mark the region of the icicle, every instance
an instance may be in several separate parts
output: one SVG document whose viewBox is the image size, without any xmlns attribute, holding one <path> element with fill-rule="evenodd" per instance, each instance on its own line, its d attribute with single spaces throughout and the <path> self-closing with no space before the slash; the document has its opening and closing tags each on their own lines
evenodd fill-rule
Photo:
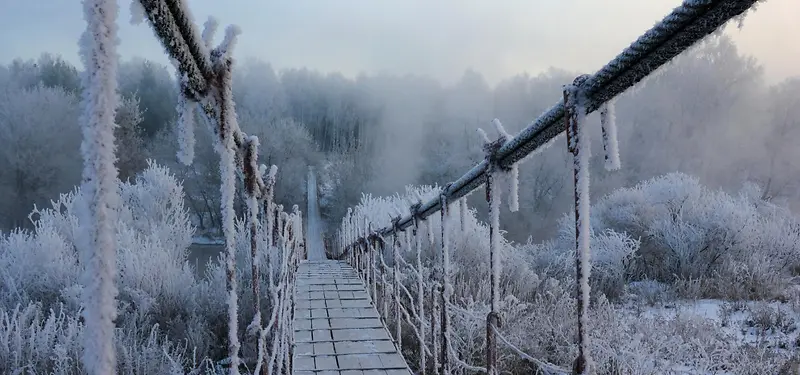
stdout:
<svg viewBox="0 0 800 375">
<path fill-rule="evenodd" d="M 177 157 L 180 162 L 187 166 L 191 165 L 194 159 L 195 139 L 194 128 L 195 130 L 194 115 L 194 111 L 197 104 L 187 97 L 185 92 L 188 79 L 187 75 L 182 75 L 179 80 L 179 88 L 181 91 L 178 97 L 177 111 L 178 115 L 177 125 L 179 149 L 177 153 Z"/>
<path fill-rule="evenodd" d="M 466 224 L 468 209 L 467 203 L 467 199 L 466 197 L 462 197 L 459 201 L 459 208 L 460 220 L 461 230 L 463 233 L 466 229 Z"/>
<path fill-rule="evenodd" d="M 518 194 L 519 186 L 519 173 L 518 164 L 520 163 L 515 163 L 511 168 L 508 173 L 509 193 L 509 208 L 511 212 L 517 212 L 519 209 L 519 198 Z"/>
<path fill-rule="evenodd" d="M 214 36 L 219 25 L 217 20 L 212 16 L 210 16 L 204 24 L 204 29 L 202 33 L 202 39 L 207 49 L 211 50 Z"/>
<path fill-rule="evenodd" d="M 269 170 L 267 177 L 268 184 L 272 186 L 273 185 L 275 184 L 276 180 L 276 176 L 278 171 L 278 167 L 276 165 L 272 165 Z"/>
<path fill-rule="evenodd" d="M 621 168 L 615 114 L 615 107 L 613 101 L 608 101 L 601 106 L 600 113 L 603 144 L 605 152 L 605 169 L 610 171 L 617 170 Z"/>
<path fill-rule="evenodd" d="M 428 219 L 427 221 L 426 219 L 427 229 L 427 235 L 430 246 L 433 246 L 435 242 L 432 220 Z"/>
<path fill-rule="evenodd" d="M 84 288 L 81 296 L 85 326 L 83 338 L 84 350 L 82 354 L 83 365 L 89 375 L 116 373 L 116 355 L 114 343 L 115 319 L 117 315 L 115 299 L 118 293 L 115 283 L 117 242 L 116 237 L 117 210 L 120 204 L 115 153 L 115 113 L 119 99 L 117 91 L 117 2 L 112 0 L 83 0 L 84 18 L 87 25 L 80 42 L 80 55 L 84 66 L 82 102 L 83 112 L 80 119 L 83 136 L 81 151 L 83 158 L 83 181 L 81 189 L 87 201 L 80 218 L 86 230 L 81 234 L 79 242 L 81 264 L 84 268 L 80 278 Z"/>
<path fill-rule="evenodd" d="M 589 281 L 590 275 L 590 202 L 589 181 L 590 139 L 587 126 L 585 126 L 585 118 L 586 114 L 585 99 L 578 85 L 587 76 L 581 76 L 571 85 L 564 89 L 564 101 L 568 126 L 567 131 L 568 149 L 575 156 L 573 161 L 575 191 L 576 248 L 578 296 L 578 316 L 579 354 L 574 367 L 581 372 L 592 369 L 593 365 L 589 351 L 588 318 L 587 310 L 589 305 L 590 289 Z"/>
</svg>

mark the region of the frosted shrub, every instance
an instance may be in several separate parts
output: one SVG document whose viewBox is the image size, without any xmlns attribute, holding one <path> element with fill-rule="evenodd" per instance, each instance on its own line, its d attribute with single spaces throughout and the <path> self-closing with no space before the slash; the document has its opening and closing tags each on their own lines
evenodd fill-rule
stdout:
<svg viewBox="0 0 800 375">
<path fill-rule="evenodd" d="M 593 296 L 602 294 L 611 299 L 615 300 L 621 297 L 629 280 L 628 275 L 628 268 L 639 248 L 640 241 L 631 237 L 627 234 L 608 229 L 600 233 L 594 232 L 591 236 L 592 272 L 590 276 L 590 283 Z M 575 269 L 575 236 L 574 225 L 570 224 L 568 219 L 563 219 L 560 227 L 561 231 L 556 239 L 539 244 L 527 244 L 520 248 L 531 256 L 535 271 L 545 277 L 551 277 L 569 285 L 574 285 Z"/>
<path fill-rule="evenodd" d="M 452 272 L 451 279 L 455 288 L 454 301 L 470 297 L 476 300 L 488 300 L 490 291 L 486 282 L 490 280 L 489 257 L 489 226 L 477 219 L 474 210 L 469 210 L 464 217 L 466 221 L 465 230 L 461 231 L 459 205 L 454 202 L 451 206 L 449 221 L 450 251 Z M 390 218 L 400 215 L 410 215 L 409 207 L 421 200 L 425 201 L 437 197 L 441 191 L 440 187 L 428 186 L 407 186 L 405 194 L 388 197 L 374 197 L 370 195 L 363 195 L 360 204 L 354 209 L 361 219 L 366 216 L 372 224 L 372 229 L 377 229 L 392 225 Z M 525 253 L 518 250 L 501 237 L 500 242 L 501 249 L 500 254 L 503 269 L 501 275 L 501 293 L 513 294 L 521 298 L 532 291 L 528 280 L 535 276 L 529 268 L 530 260 Z M 441 250 L 441 219 L 439 214 L 429 216 L 426 220 L 431 222 L 434 242 L 432 246 L 428 241 L 428 222 L 419 222 L 423 250 L 423 260 L 426 268 L 433 266 L 437 255 Z M 408 262 L 413 263 L 416 255 L 413 251 L 405 251 L 401 254 Z M 384 254 L 389 262 L 390 251 Z"/>
<path fill-rule="evenodd" d="M 0 308 L 12 308 L 17 304 L 26 305 L 32 301 L 42 302 L 47 307 L 58 303 L 62 290 L 76 284 L 79 268 L 77 262 L 77 255 L 71 243 L 67 242 L 54 228 L 37 226 L 36 234 L 25 231 L 17 230 L 0 239 Z"/>
<path fill-rule="evenodd" d="M 0 312 L 0 373 L 44 373 L 59 375 L 85 373 L 81 362 L 76 360 L 82 353 L 81 338 L 83 331 L 83 326 L 75 315 L 61 307 L 45 310 L 38 304 L 33 303 Z M 192 351 L 187 349 L 186 345 L 178 345 L 164 338 L 157 326 L 152 326 L 141 338 L 135 326 L 130 329 L 117 329 L 116 342 L 118 357 L 118 370 L 120 374 L 184 374 L 185 368 L 196 374 L 211 374 L 209 362 L 194 358 Z"/>
<path fill-rule="evenodd" d="M 225 313 L 224 294 L 217 291 L 216 286 L 224 287 L 224 283 L 198 279 L 187 261 L 187 251 L 194 229 L 189 222 L 188 213 L 183 204 L 183 191 L 179 182 L 163 167 L 152 163 L 132 182 L 122 182 L 119 186 L 122 203 L 116 228 L 119 296 L 117 326 L 118 332 L 119 368 L 122 373 L 175 373 L 174 368 L 192 368 L 206 358 L 223 358 L 219 337 L 224 335 Z M 78 214 L 85 203 L 79 188 L 52 201 L 52 208 L 45 209 L 35 208 L 30 217 L 35 228 L 30 231 L 18 230 L 2 236 L 0 246 L 0 314 L 5 314 L 2 327 L 24 337 L 48 332 L 52 339 L 63 343 L 48 349 L 33 347 L 22 348 L 20 353 L 31 356 L 41 355 L 45 359 L 27 358 L 21 363 L 34 373 L 81 373 L 76 370 L 80 363 L 70 351 L 79 349 L 81 340 L 76 338 L 82 328 L 77 322 L 80 305 L 81 286 L 77 278 L 81 270 L 74 243 L 86 230 Z"/>
<path fill-rule="evenodd" d="M 610 229 L 626 233 L 642 242 L 631 267 L 630 276 L 635 279 L 652 279 L 668 282 L 679 280 L 705 280 L 704 294 L 711 297 L 738 298 L 766 298 L 781 290 L 786 276 L 797 267 L 800 255 L 796 250 L 800 242 L 800 224 L 787 210 L 756 198 L 758 194 L 749 186 L 736 196 L 703 187 L 696 178 L 678 173 L 672 173 L 643 182 L 631 188 L 620 189 L 599 201 L 594 208 L 593 226 L 595 231 Z"/>
<path fill-rule="evenodd" d="M 707 292 L 732 294 L 743 286 L 769 285 L 775 280 L 768 271 L 772 266 L 789 273 L 797 263 L 793 251 L 797 232 L 795 219 L 785 211 L 756 198 L 758 194 L 748 190 L 735 197 L 705 189 L 694 178 L 675 174 L 645 182 L 636 188 L 622 189 L 599 201 L 593 211 L 591 241 L 593 267 L 590 282 L 593 294 L 589 314 L 591 350 L 598 367 L 598 374 L 726 373 L 755 374 L 782 366 L 789 358 L 785 351 L 777 352 L 767 346 L 749 344 L 714 320 L 685 312 L 653 313 L 657 307 L 631 309 L 621 298 L 631 294 L 654 305 L 671 298 L 675 287 L 685 276 L 687 284 L 694 283 L 693 275 L 708 275 L 698 284 Z M 500 312 L 502 316 L 501 334 L 510 342 L 534 358 L 568 368 L 577 354 L 575 331 L 575 235 L 573 217 L 565 216 L 560 223 L 558 236 L 545 242 L 514 245 L 500 239 L 500 253 L 502 261 Z M 454 204 L 451 208 L 450 248 L 453 286 L 451 338 L 459 359 L 474 365 L 485 364 L 485 326 L 489 300 L 488 227 L 477 219 L 471 209 L 466 216 L 465 231 L 461 230 L 459 206 Z M 433 187 L 413 187 L 394 197 L 378 198 L 365 195 L 353 214 L 363 234 L 363 217 L 369 218 L 373 229 L 391 225 L 391 217 L 409 214 L 408 207 L 414 203 L 436 197 L 440 189 Z M 428 278 L 440 248 L 440 215 L 431 215 L 430 220 L 433 244 L 429 243 L 428 222 L 420 222 L 419 234 L 422 238 L 424 273 Z M 536 373 L 535 367 L 504 346 L 499 345 L 501 370 L 513 373 Z M 405 267 L 402 280 L 412 295 L 416 295 L 416 274 Z M 414 364 L 417 341 L 410 334 L 404 341 L 407 359 Z M 403 255 L 410 264 L 416 263 L 414 251 L 403 246 Z M 685 272 L 678 278 L 665 277 L 672 271 Z M 426 293 L 426 313 L 430 312 L 429 297 Z M 706 255 L 705 250 L 719 255 L 719 259 Z M 758 245 L 769 249 L 756 251 Z"/>
</svg>

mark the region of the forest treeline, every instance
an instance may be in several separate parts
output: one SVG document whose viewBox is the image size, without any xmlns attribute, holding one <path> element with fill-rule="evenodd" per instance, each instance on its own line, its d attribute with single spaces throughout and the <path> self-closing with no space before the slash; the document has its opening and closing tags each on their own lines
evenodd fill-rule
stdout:
<svg viewBox="0 0 800 375">
<path fill-rule="evenodd" d="M 349 78 L 337 73 L 324 74 L 306 69 L 276 70 L 267 63 L 253 58 L 236 61 L 233 89 L 241 128 L 261 138 L 261 161 L 279 166 L 277 200 L 287 204 L 303 204 L 308 165 L 316 166 L 319 172 L 321 213 L 332 223 L 338 223 L 347 208 L 358 202 L 362 194 L 390 195 L 412 184 L 447 184 L 484 158 L 476 128 L 490 129 L 490 120 L 498 118 L 511 133 L 517 132 L 559 100 L 562 85 L 570 82 L 579 73 L 553 69 L 533 75 L 519 74 L 491 86 L 478 71 L 466 71 L 458 82 L 447 86 L 427 77 L 380 74 Z M 761 185 L 766 200 L 781 200 L 793 208 L 797 205 L 798 152 L 800 112 L 800 78 L 791 78 L 775 84 L 767 82 L 757 59 L 741 54 L 729 37 L 722 35 L 708 39 L 617 100 L 617 121 L 623 170 L 611 173 L 604 171 L 598 125 L 594 128 L 593 193 L 598 196 L 674 170 L 698 176 L 706 186 L 738 189 L 746 180 Z M 76 67 L 58 56 L 44 54 L 36 60 L 16 60 L 0 68 L 0 218 L 0 229 L 31 226 L 28 216 L 34 205 L 44 206 L 79 183 L 81 167 L 79 114 L 80 74 Z M 118 165 L 123 180 L 146 168 L 148 158 L 170 167 L 183 182 L 188 208 L 200 233 L 214 234 L 219 229 L 219 167 L 208 132 L 199 130 L 195 164 L 189 168 L 178 163 L 175 129 L 177 88 L 171 68 L 136 57 L 120 63 L 119 80 L 122 103 L 117 113 Z M 530 158 L 520 166 L 520 211 L 502 214 L 509 239 L 522 241 L 553 236 L 557 220 L 571 206 L 571 171 L 563 140 L 559 138 L 548 150 Z M 483 194 L 473 194 L 471 204 L 484 212 Z"/>
</svg>

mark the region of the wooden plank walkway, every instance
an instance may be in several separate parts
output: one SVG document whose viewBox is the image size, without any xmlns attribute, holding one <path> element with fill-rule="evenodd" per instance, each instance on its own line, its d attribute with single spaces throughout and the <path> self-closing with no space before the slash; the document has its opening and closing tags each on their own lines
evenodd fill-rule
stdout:
<svg viewBox="0 0 800 375">
<path fill-rule="evenodd" d="M 372 303 L 364 285 L 353 268 L 343 262 L 332 260 L 306 261 L 300 264 L 296 281 L 294 373 L 294 375 L 412 375 L 408 365 L 394 344 L 376 309 Z"/>
</svg>

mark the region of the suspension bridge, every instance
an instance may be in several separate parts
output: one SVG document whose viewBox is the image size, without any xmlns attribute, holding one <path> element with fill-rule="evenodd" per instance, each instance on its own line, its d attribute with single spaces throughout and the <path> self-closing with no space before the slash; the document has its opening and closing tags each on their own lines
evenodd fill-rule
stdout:
<svg viewBox="0 0 800 375">
<path fill-rule="evenodd" d="M 237 309 L 233 197 L 237 180 L 243 182 L 251 240 L 253 286 L 258 314 L 251 324 L 260 332 L 255 373 L 334 374 L 411 374 L 411 366 L 402 354 L 413 354 L 415 373 L 451 374 L 457 371 L 499 374 L 498 345 L 502 344 L 541 374 L 583 374 L 591 371 L 591 359 L 587 350 L 586 315 L 588 291 L 579 285 L 577 306 L 579 352 L 571 370 L 533 358 L 511 344 L 500 332 L 499 289 L 499 261 L 496 251 L 498 235 L 496 181 L 503 173 L 516 173 L 517 162 L 548 145 L 560 134 L 566 131 L 568 148 L 575 158 L 577 280 L 588 280 L 588 264 L 582 261 L 581 248 L 588 250 L 587 223 L 588 201 L 580 199 L 588 188 L 583 145 L 582 117 L 597 110 L 607 111 L 609 102 L 688 48 L 755 5 L 758 0 L 686 0 L 594 74 L 579 77 L 561 93 L 563 98 L 514 137 L 504 133 L 498 121 L 499 138 L 485 143 L 486 158 L 442 190 L 440 196 L 408 207 L 408 215 L 395 217 L 387 227 L 353 211 L 344 218 L 333 249 L 324 253 L 320 231 L 313 170 L 309 172 L 308 229 L 304 238 L 298 210 L 290 215 L 271 200 L 276 171 L 258 167 L 258 141 L 238 128 L 231 90 L 232 49 L 239 29 L 228 27 L 223 43 L 213 48 L 210 41 L 217 23 L 208 21 L 202 33 L 196 28 L 184 0 L 138 0 L 154 32 L 178 68 L 181 86 L 182 120 L 189 119 L 197 107 L 215 134 L 221 169 L 230 319 L 228 346 L 231 374 L 239 374 L 241 364 Z M 465 195 L 485 185 L 490 204 L 491 228 L 487 260 L 491 265 L 491 310 L 486 319 L 485 359 L 479 364 L 469 364 L 454 351 L 449 327 L 457 306 L 451 299 L 448 238 L 449 211 L 454 208 L 465 211 Z M 111 0 L 98 0 L 87 6 L 88 31 L 97 37 L 88 48 L 96 81 L 101 86 L 115 79 L 114 74 L 104 74 L 115 28 L 109 15 L 115 6 Z M 279 258 L 276 284 L 270 283 L 271 311 L 262 322 L 259 303 L 261 270 L 257 261 L 259 230 L 267 230 L 272 248 L 284 249 Z M 107 310 L 92 307 L 95 320 L 87 320 L 87 330 L 101 359 L 87 369 L 93 374 L 109 373 L 113 365 L 113 342 L 105 333 L 112 322 Z M 433 272 L 425 273 L 420 260 L 420 225 L 437 212 L 441 214 L 441 246 Z M 84 133 L 101 145 L 113 123 L 99 111 L 90 123 L 99 131 Z M 113 274 L 114 261 L 98 261 L 85 271 Z M 86 165 L 98 171 L 113 167 L 113 160 L 101 156 Z M 97 220 L 103 219 L 102 205 L 104 180 L 100 180 L 94 214 Z M 102 278 L 90 289 L 101 295 L 114 286 L 111 278 Z M 402 270 L 414 276 L 412 291 L 398 278 Z M 416 264 L 411 264 L 400 256 L 401 248 L 416 253 Z M 110 227 L 98 224 L 96 238 L 110 238 Z M 183 159 L 191 163 L 191 144 L 181 144 Z M 108 254 L 97 240 L 94 256 L 102 260 Z M 603 134 L 609 133 L 608 125 L 603 119 Z"/>
</svg>

